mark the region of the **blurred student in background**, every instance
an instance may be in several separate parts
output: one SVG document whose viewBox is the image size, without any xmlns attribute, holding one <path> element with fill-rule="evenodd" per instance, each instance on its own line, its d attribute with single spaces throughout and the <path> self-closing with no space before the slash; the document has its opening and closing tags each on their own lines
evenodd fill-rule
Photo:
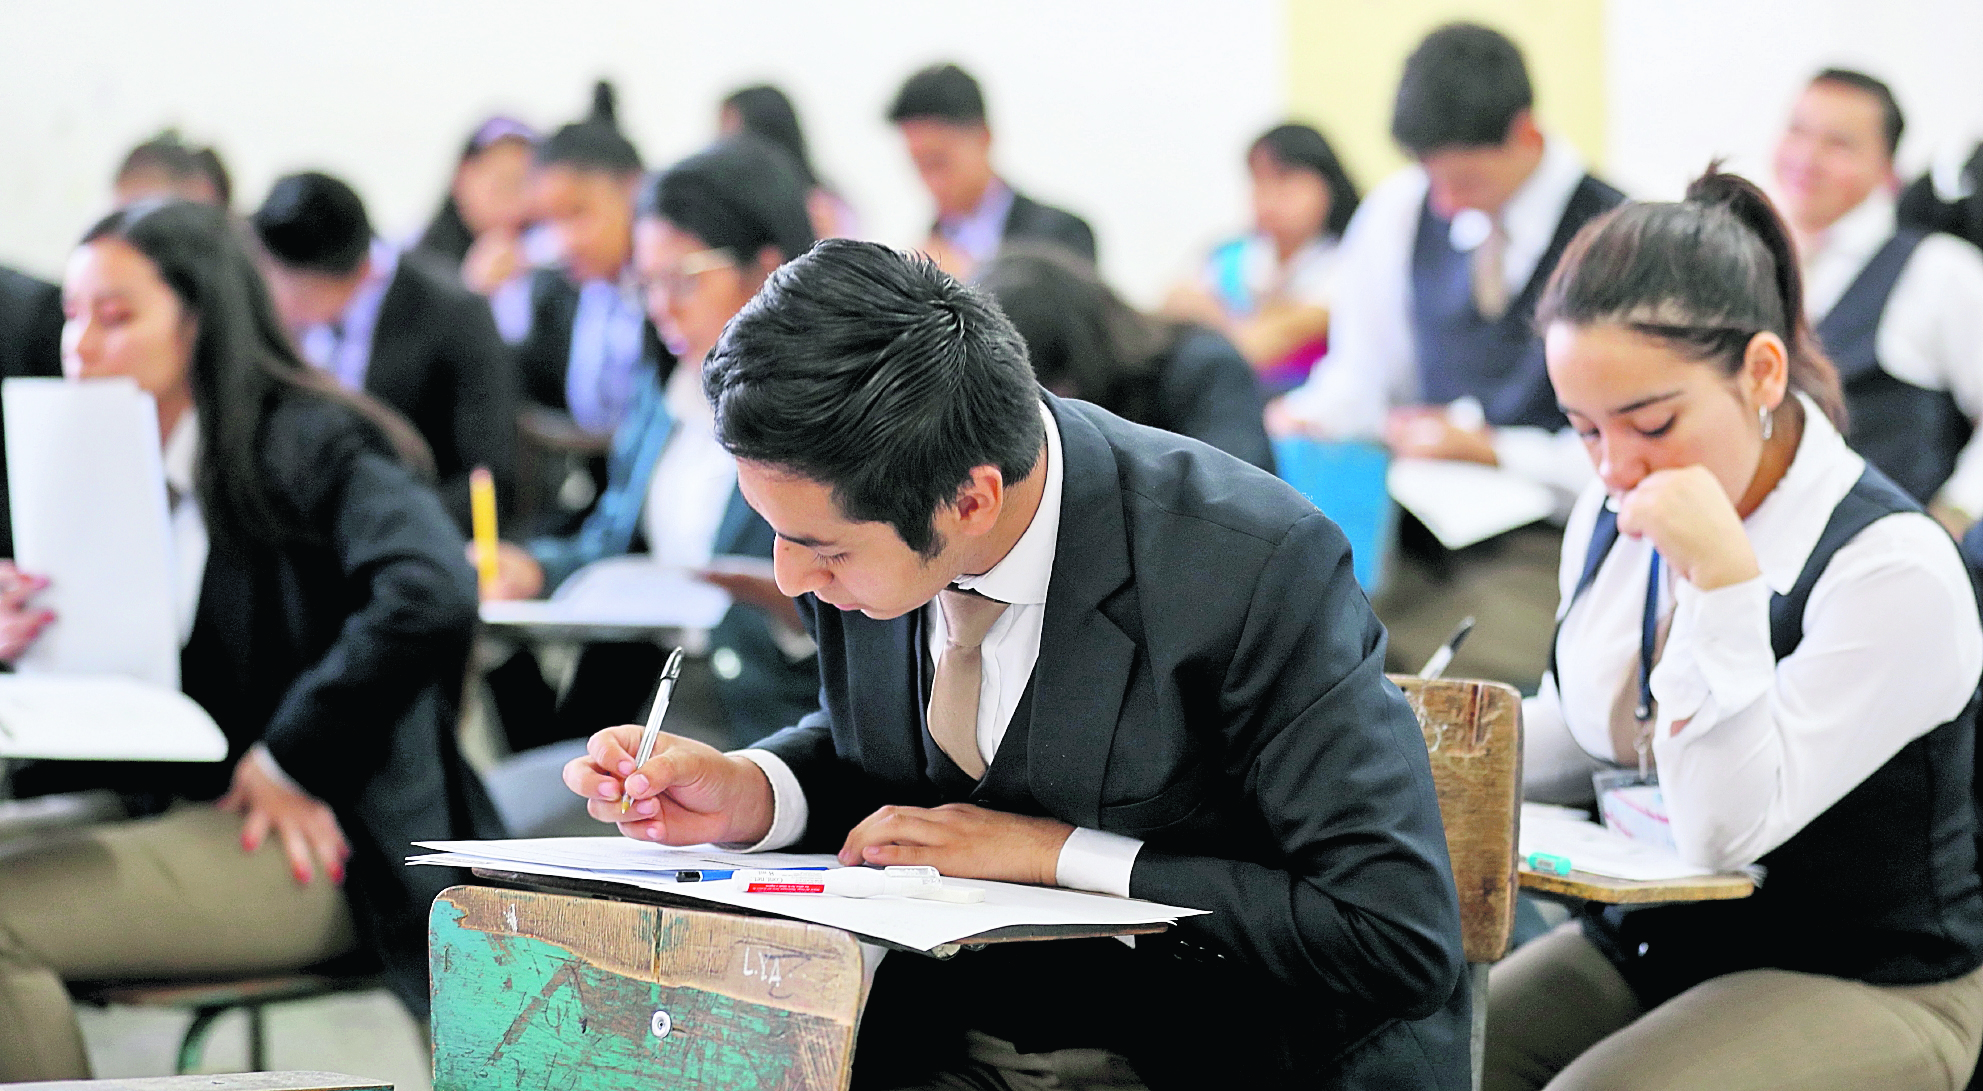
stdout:
<svg viewBox="0 0 1983 1091">
<path fill-rule="evenodd" d="M 148 817 L 90 828 L 0 860 L 0 1080 L 87 1078 L 90 1067 L 63 980 L 288 972 L 351 954 L 384 966 L 397 995 L 419 1017 L 427 1011 L 426 907 L 456 875 L 403 866 L 410 840 L 502 835 L 476 777 L 454 751 L 458 697 L 475 619 L 474 575 L 463 560 L 464 540 L 409 463 L 425 461 L 419 438 L 383 406 L 343 391 L 296 355 L 238 234 L 220 210 L 183 201 L 135 204 L 94 226 L 70 259 L 65 278 L 64 370 L 73 378 L 128 377 L 156 398 L 171 507 L 183 691 L 210 713 L 230 742 L 224 764 L 35 763 L 14 778 L 20 792 L 115 786 Z M 46 581 L 0 565 L 0 658 L 15 659 L 54 618 L 32 600 Z"/>
<path fill-rule="evenodd" d="M 1281 124 L 1263 134 L 1250 147 L 1246 160 L 1252 183 L 1253 231 L 1216 247 L 1197 275 L 1174 289 L 1164 305 L 1164 312 L 1220 330 L 1234 342 L 1259 373 L 1262 387 L 1275 395 L 1300 384 L 1327 347 L 1330 296 L 1340 241 L 1358 204 L 1358 193 L 1329 143 L 1317 129 L 1301 124 Z"/>
<path fill-rule="evenodd" d="M 822 182 L 813 164 L 807 143 L 791 100 L 776 86 L 761 84 L 741 88 L 724 98 L 719 114 L 719 131 L 727 136 L 739 132 L 751 132 L 779 146 L 792 158 L 807 189 L 807 210 L 816 238 L 856 236 L 858 223 L 850 204 L 832 187 Z"/>
<path fill-rule="evenodd" d="M 189 145 L 175 129 L 167 129 L 133 148 L 122 161 L 114 177 L 114 201 L 120 207 L 145 198 L 174 197 L 225 207 L 231 204 L 232 185 L 229 173 L 214 148 Z"/>
<path fill-rule="evenodd" d="M 584 120 L 560 127 L 536 147 L 530 183 L 532 208 L 554 242 L 558 268 L 541 272 L 533 284 L 530 327 L 518 348 L 522 392 L 531 402 L 567 413 L 580 429 L 596 435 L 611 435 L 624 419 L 637 390 L 635 371 L 642 357 L 658 344 L 641 308 L 632 263 L 632 229 L 642 169 L 638 152 L 618 128 L 616 93 L 609 83 L 596 84 L 592 109 Z"/>
<path fill-rule="evenodd" d="M 486 302 L 414 254 L 403 255 L 375 234 L 361 199 L 346 183 L 323 173 L 305 172 L 280 178 L 250 219 L 264 255 L 263 268 L 280 315 L 306 359 L 352 391 L 364 391 L 402 413 L 420 433 L 433 453 L 443 502 L 464 531 L 469 521 L 468 475 L 476 466 L 486 466 L 496 478 L 499 497 L 507 498 L 515 486 L 516 438 L 513 363 L 495 328 Z"/>
<path fill-rule="evenodd" d="M 1577 229 L 1622 201 L 1620 192 L 1591 175 L 1576 148 L 1538 126 L 1526 63 L 1514 42 L 1486 26 L 1458 22 L 1431 32 L 1407 59 L 1393 111 L 1392 134 L 1417 162 L 1370 192 L 1347 229 L 1338 264 L 1329 351 L 1303 385 L 1270 406 L 1269 431 L 1299 431 L 1331 438 L 1382 436 L 1397 456 L 1470 461 L 1493 465 L 1553 489 L 1565 510 L 1591 476 L 1590 464 L 1557 405 L 1531 318 L 1545 282 Z M 1531 692 L 1539 680 L 1554 619 L 1560 530 L 1538 523 L 1459 551 L 1445 551 L 1426 533 L 1402 539 L 1406 545 L 1375 605 L 1390 634 L 1390 669 L 1417 670 L 1465 615 L 1478 617 L 1479 628 L 1450 668 L 1458 675 L 1497 679 Z"/>
<path fill-rule="evenodd" d="M 992 139 L 983 92 L 975 79 L 955 64 L 937 64 L 918 71 L 905 82 L 888 111 L 888 119 L 900 132 L 916 169 L 936 208 L 937 218 L 924 249 L 949 273 L 963 279 L 994 255 L 1005 241 L 1034 240 L 1055 243 L 1092 262 L 1097 259 L 1093 229 L 1079 216 L 1019 194 L 993 170 Z"/>
<path fill-rule="evenodd" d="M 1902 487 L 1958 536 L 1983 513 L 1983 443 L 1975 424 L 1983 414 L 1983 253 L 1961 238 L 1897 225 L 1893 160 L 1905 121 L 1888 85 L 1861 72 L 1830 68 L 1818 74 L 1800 95 L 1774 154 L 1775 183 L 1801 257 L 1806 302 L 1820 340 L 1839 370 L 1851 420 L 1846 436 L 1853 447 Z"/>
<path fill-rule="evenodd" d="M 1224 336 L 1207 328 L 1146 316 L 1124 302 L 1085 260 L 1047 243 L 1009 244 L 980 271 L 975 283 L 993 296 L 1026 343 L 1028 356 L 1040 383 L 1056 395 L 1087 400 L 1133 422 L 1192 437 L 1272 473 L 1273 457 L 1261 418 L 1262 400 L 1246 360 Z"/>
<path fill-rule="evenodd" d="M 529 184 L 532 161 L 539 137 L 533 128 L 513 118 L 498 115 L 483 122 L 470 136 L 457 161 L 447 198 L 412 248 L 446 268 L 456 269 L 467 288 L 489 299 L 504 339 L 512 344 L 528 332 L 531 265 L 524 234 L 532 219 Z"/>
<path fill-rule="evenodd" d="M 527 598 L 550 593 L 586 563 L 642 551 L 662 567 L 700 571 L 722 556 L 771 557 L 774 535 L 736 490 L 736 463 L 715 439 L 712 412 L 701 386 L 701 363 L 728 321 L 748 302 L 771 271 L 812 246 L 804 178 L 780 148 L 752 134 L 737 134 L 663 171 L 643 192 L 635 234 L 636 261 L 649 312 L 674 354 L 643 361 L 631 410 L 614 438 L 607 491 L 576 535 L 501 546 L 497 598 Z M 817 706 L 817 665 L 793 604 L 765 577 L 734 575 L 716 579 L 739 600 L 712 634 L 712 652 L 686 669 L 669 722 L 724 745 L 743 745 L 790 725 Z M 663 663 L 664 651 L 650 642 L 589 645 L 557 706 L 533 658 L 521 654 L 490 675 L 512 750 L 521 751 L 640 718 Z M 569 801 L 557 779 L 563 759 L 545 767 L 544 791 Z"/>
</svg>

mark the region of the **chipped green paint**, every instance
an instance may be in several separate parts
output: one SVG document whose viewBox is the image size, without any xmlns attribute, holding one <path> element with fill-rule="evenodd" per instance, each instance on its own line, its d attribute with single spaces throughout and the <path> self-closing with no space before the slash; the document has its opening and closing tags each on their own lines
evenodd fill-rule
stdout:
<svg viewBox="0 0 1983 1091">
<path fill-rule="evenodd" d="M 430 920 L 433 995 L 434 1087 L 439 1091 L 507 1086 L 612 1091 L 633 1087 L 760 1089 L 831 1088 L 838 1085 L 836 1062 L 816 1045 L 829 1021 L 694 988 L 663 986 L 603 969 L 552 942 L 528 936 L 493 934 L 462 926 L 463 911 L 443 896 L 434 903 Z M 657 1035 L 657 1011 L 666 1012 L 666 1036 Z"/>
</svg>

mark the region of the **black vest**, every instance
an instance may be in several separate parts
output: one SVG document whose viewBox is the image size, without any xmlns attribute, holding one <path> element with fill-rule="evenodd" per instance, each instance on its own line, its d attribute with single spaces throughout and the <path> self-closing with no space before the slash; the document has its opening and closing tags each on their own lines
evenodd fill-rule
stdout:
<svg viewBox="0 0 1983 1091">
<path fill-rule="evenodd" d="M 1953 472 L 1958 455 L 1970 439 L 1973 426 L 1947 391 L 1924 389 L 1894 377 L 1881 366 L 1876 351 L 1876 331 L 1894 288 L 1916 247 L 1928 233 L 1908 227 L 1897 232 L 1871 259 L 1814 331 L 1839 371 L 1850 415 L 1849 444 L 1872 464 L 1920 502 L 1927 502 Z"/>
<path fill-rule="evenodd" d="M 1977 815 L 1973 791 L 1976 698 L 1953 720 L 1917 738 L 1823 813 L 1757 862 L 1767 871 L 1756 893 L 1747 899 L 1652 907 L 1586 906 L 1583 932 L 1625 976 L 1644 1005 L 1650 1008 L 1705 980 L 1748 969 L 1773 968 L 1886 984 L 1919 984 L 1949 980 L 1983 965 L 1983 886 L 1977 870 Z M 1834 553 L 1867 526 L 1887 515 L 1921 509 L 1877 470 L 1869 467 L 1835 510 L 1790 592 L 1772 597 L 1770 619 L 1773 652 L 1780 661 L 1801 644 L 1806 601 Z M 1614 518 L 1600 518 L 1591 546 L 1592 558 L 1606 554 L 1618 536 Z"/>
<path fill-rule="evenodd" d="M 1029 788 L 1028 744 L 1036 673 L 1028 681 L 998 748 L 982 779 L 974 781 L 938 746 L 928 730 L 927 713 L 935 667 L 929 650 L 929 630 L 926 614 L 919 610 L 912 631 L 918 653 L 918 700 L 924 775 L 942 802 L 968 802 L 1009 813 L 1039 817 L 1046 815 Z"/>
<path fill-rule="evenodd" d="M 1450 222 L 1433 213 L 1429 197 L 1422 207 L 1412 252 L 1410 313 L 1423 402 L 1440 405 L 1468 395 L 1480 400 L 1489 423 L 1496 426 L 1533 426 L 1555 430 L 1566 425 L 1546 372 L 1542 342 L 1532 323 L 1539 296 L 1570 240 L 1586 223 L 1622 202 L 1622 193 L 1587 174 L 1573 191 L 1555 233 L 1526 285 L 1497 320 L 1483 319 L 1472 300 L 1471 254 L 1454 249 L 1450 239 Z"/>
</svg>

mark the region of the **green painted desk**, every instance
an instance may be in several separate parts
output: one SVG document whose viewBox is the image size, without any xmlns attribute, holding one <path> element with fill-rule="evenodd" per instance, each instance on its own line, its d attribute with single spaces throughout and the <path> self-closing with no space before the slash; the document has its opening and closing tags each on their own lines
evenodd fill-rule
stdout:
<svg viewBox="0 0 1983 1091">
<path fill-rule="evenodd" d="M 856 1023 L 863 998 L 862 958 L 857 935 L 821 925 L 712 907 L 710 903 L 610 884 L 478 870 L 479 877 L 531 887 L 456 886 L 438 896 L 429 915 L 435 1091 L 555 1085 L 576 1091 L 640 1087 L 839 1091 L 849 1084 Z M 1014 928 L 972 937 L 934 953 L 945 958 L 962 947 L 1002 942 L 1160 932 L 1166 924 L 1114 928 Z"/>
<path fill-rule="evenodd" d="M 10 1091 L 393 1091 L 392 1083 L 325 1072 L 291 1071 L 179 1076 L 171 1077 L 42 1082 L 9 1084 Z"/>
</svg>

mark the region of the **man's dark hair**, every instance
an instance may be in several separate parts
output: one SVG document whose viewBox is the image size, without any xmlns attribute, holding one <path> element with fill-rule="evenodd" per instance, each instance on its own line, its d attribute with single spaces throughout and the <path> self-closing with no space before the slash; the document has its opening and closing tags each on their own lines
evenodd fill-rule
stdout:
<svg viewBox="0 0 1983 1091">
<path fill-rule="evenodd" d="M 280 177 L 250 220 L 265 251 L 281 265 L 294 270 L 344 276 L 354 272 L 368 256 L 373 230 L 360 197 L 345 182 L 321 172 L 304 172 Z"/>
<path fill-rule="evenodd" d="M 1395 140 L 1417 159 L 1447 148 L 1503 145 L 1517 116 L 1533 106 L 1533 90 L 1520 50 L 1509 38 L 1488 27 L 1470 23 L 1452 23 L 1431 32 L 1407 59 L 1395 102 L 1391 131 Z"/>
<path fill-rule="evenodd" d="M 1896 154 L 1904 129 L 1904 115 L 1890 87 L 1884 82 L 1864 72 L 1842 68 L 1827 68 L 1818 73 L 1812 80 L 1813 84 L 1826 83 L 1848 87 L 1872 96 L 1881 107 L 1883 132 L 1889 159 Z"/>
<path fill-rule="evenodd" d="M 213 192 L 218 205 L 225 208 L 231 202 L 232 184 L 230 174 L 213 147 L 189 145 L 177 130 L 169 128 L 131 149 L 120 165 L 115 178 L 120 181 L 130 175 L 146 171 L 158 171 L 177 184 L 197 179 L 205 181 Z"/>
<path fill-rule="evenodd" d="M 1022 340 L 994 303 L 982 292 L 962 285 L 922 255 L 910 256 L 870 242 L 830 238 L 773 273 L 753 300 L 733 319 L 703 365 L 704 390 L 714 406 L 718 440 L 738 459 L 768 464 L 829 487 L 841 512 L 852 521 L 889 523 L 905 544 L 927 560 L 945 547 L 932 525 L 936 511 L 954 502 L 976 466 L 995 465 L 1009 485 L 1033 473 L 1045 438 L 1039 391 Z"/>
<path fill-rule="evenodd" d="M 953 62 L 929 66 L 916 72 L 903 84 L 889 110 L 887 119 L 892 125 L 914 120 L 933 120 L 958 125 L 978 125 L 987 123 L 986 105 L 980 86 L 974 78 Z"/>
</svg>

